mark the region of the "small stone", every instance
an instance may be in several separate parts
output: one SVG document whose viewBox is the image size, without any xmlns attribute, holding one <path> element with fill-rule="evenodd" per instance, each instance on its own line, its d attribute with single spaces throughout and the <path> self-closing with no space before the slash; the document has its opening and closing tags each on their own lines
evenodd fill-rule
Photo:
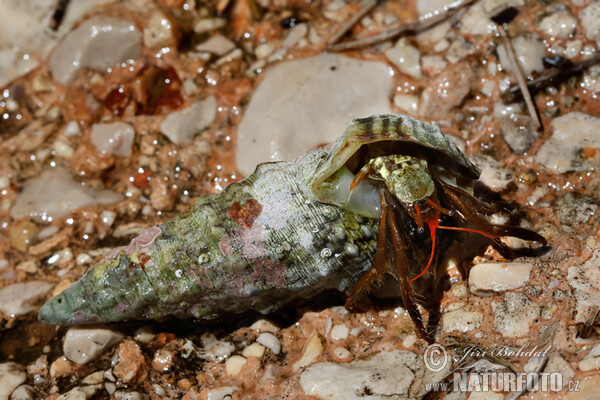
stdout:
<svg viewBox="0 0 600 400">
<path fill-rule="evenodd" d="M 346 348 L 339 346 L 341 347 L 336 347 L 333 351 L 334 356 L 338 358 L 338 359 L 345 360 L 349 359 L 351 357 L 351 353 Z"/>
<path fill-rule="evenodd" d="M 198 21 L 195 25 L 193 29 L 195 33 L 203 33 L 207 32 L 224 27 L 228 22 L 223 18 L 213 18 L 211 19 L 202 19 Z"/>
<path fill-rule="evenodd" d="M 154 339 L 155 335 L 152 329 L 153 328 L 148 327 L 147 325 L 136 330 L 134 334 L 134 339 L 139 342 L 147 344 L 149 343 Z"/>
<path fill-rule="evenodd" d="M 420 61 L 420 53 L 418 49 L 410 44 L 407 38 L 402 38 L 396 42 L 395 46 L 385 52 L 385 57 L 403 73 L 408 75 L 416 79 L 421 79 L 422 75 Z"/>
<path fill-rule="evenodd" d="M 211 53 L 219 57 L 224 55 L 236 48 L 235 43 L 231 41 L 222 35 L 215 35 L 195 47 L 195 51 Z"/>
<path fill-rule="evenodd" d="M 343 324 L 338 324 L 340 325 L 335 325 L 331 330 L 331 338 L 334 340 L 345 340 L 348 338 L 349 330 L 347 326 Z"/>
<path fill-rule="evenodd" d="M 528 116 L 519 115 L 514 117 L 504 117 L 501 121 L 500 128 L 504 139 L 511 149 L 516 154 L 523 154 L 529 150 L 531 146 L 538 136 L 538 134 L 534 126 L 532 118 Z"/>
<path fill-rule="evenodd" d="M 598 158 L 594 156 L 600 148 L 600 135 L 595 134 L 600 130 L 600 118 L 576 111 L 556 118 L 552 122 L 553 134 L 542 146 L 536 154 L 536 161 L 551 169 L 556 173 L 561 173 L 573 171 L 587 171 L 600 165 Z"/>
<path fill-rule="evenodd" d="M 95 147 L 103 153 L 113 154 L 117 156 L 127 157 L 131 155 L 132 147 L 135 134 L 133 127 L 129 124 L 121 122 L 114 122 L 110 123 L 97 123 L 92 126 L 91 135 L 91 140 Z"/>
<path fill-rule="evenodd" d="M 263 332 L 257 337 L 256 341 L 267 348 L 268 348 L 276 355 L 280 353 L 281 349 L 281 344 L 279 340 L 272 334 L 267 332 Z"/>
<path fill-rule="evenodd" d="M 126 340 L 119 345 L 118 356 L 119 361 L 114 365 L 114 375 L 124 384 L 143 382 L 147 376 L 145 359 L 140 347 L 137 343 L 131 340 Z"/>
<path fill-rule="evenodd" d="M 300 359 L 294 363 L 292 367 L 294 371 L 307 366 L 314 362 L 315 359 L 322 353 L 323 349 L 323 345 L 322 340 L 319 334 L 315 331 L 310 338 Z"/>
<path fill-rule="evenodd" d="M 120 333 L 104 328 L 87 328 L 73 327 L 68 330 L 64 338 L 63 350 L 66 357 L 79 364 L 85 364 L 95 359 L 101 355 L 111 347 L 120 341 L 124 337 Z"/>
<path fill-rule="evenodd" d="M 152 366 L 156 371 L 161 372 L 167 372 L 172 368 L 174 361 L 175 356 L 173 352 L 169 350 L 164 349 L 160 349 L 155 352 L 154 357 L 152 362 Z"/>
<path fill-rule="evenodd" d="M 520 36 L 511 40 L 512 45 L 520 67 L 524 75 L 528 76 L 535 72 L 541 72 L 544 70 L 543 59 L 546 55 L 545 47 L 537 35 L 530 34 L 532 35 Z M 500 62 L 504 70 L 514 73 L 511 63 L 506 50 L 503 45 L 499 45 L 497 51 Z"/>
<path fill-rule="evenodd" d="M 12 392 L 20 385 L 25 381 L 27 376 L 23 367 L 17 363 L 11 362 L 6 362 L 4 363 L 0 363 L 0 399 L 8 399 Z"/>
<path fill-rule="evenodd" d="M 547 34 L 551 36 L 565 39 L 571 37 L 577 28 L 577 20 L 571 15 L 567 9 L 563 9 L 544 18 L 540 24 L 540 28 Z"/>
<path fill-rule="evenodd" d="M 243 356 L 249 358 L 247 357 L 252 357 L 261 358 L 264 354 L 265 350 L 264 346 L 258 343 L 252 343 L 252 344 L 246 347 L 242 352 Z"/>
<path fill-rule="evenodd" d="M 535 320 L 540 314 L 540 307 L 529 299 L 526 295 L 520 293 L 510 292 L 504 294 L 504 303 L 492 303 L 492 307 L 495 315 L 494 320 L 494 330 L 500 332 L 503 336 L 511 338 L 517 338 L 527 336 L 531 326 Z"/>
<path fill-rule="evenodd" d="M 238 374 L 239 374 L 246 363 L 247 362 L 246 358 L 243 357 L 238 355 L 235 355 L 227 359 L 225 367 L 226 371 L 229 376 L 234 376 Z"/>
<path fill-rule="evenodd" d="M 577 39 L 577 40 L 568 41 L 566 44 L 566 50 L 565 55 L 569 58 L 571 59 L 577 57 L 580 53 L 583 47 L 583 44 L 581 40 Z"/>
<path fill-rule="evenodd" d="M 166 117 L 161 124 L 161 132 L 166 136 L 174 143 L 180 146 L 186 146 L 192 143 L 194 136 L 204 130 L 212 123 L 216 116 L 217 110 L 217 101 L 214 96 L 210 96 L 205 99 L 195 103 L 181 110 L 173 112 Z"/>
<path fill-rule="evenodd" d="M 476 329 L 480 327 L 483 319 L 483 315 L 468 306 L 466 306 L 455 310 L 442 314 L 442 331 L 447 332 L 458 331 L 463 333 L 469 331 Z"/>
<path fill-rule="evenodd" d="M 484 263 L 476 264 L 471 270 L 469 274 L 469 287 L 472 293 L 482 296 L 494 294 L 492 292 L 501 292 L 525 286 L 529 280 L 533 265 L 532 263 L 504 263 L 488 262 Z"/>
<path fill-rule="evenodd" d="M 79 123 L 76 121 L 70 121 L 65 127 L 64 132 L 65 136 L 70 137 L 78 135 L 81 133 Z"/>
<path fill-rule="evenodd" d="M 66 159 L 69 159 L 73 157 L 74 151 L 72 147 L 67 143 L 66 142 L 61 140 L 57 140 L 54 144 L 54 148 L 55 154 Z"/>
<path fill-rule="evenodd" d="M 39 228 L 35 223 L 27 220 L 25 220 L 16 223 L 10 227 L 9 232 L 9 237 L 11 241 L 12 246 L 18 250 L 22 252 L 27 251 L 27 248 L 34 243 L 34 239 L 37 237 Z"/>
<path fill-rule="evenodd" d="M 267 57 L 272 54 L 273 50 L 272 46 L 271 45 L 267 43 L 263 43 L 256 47 L 255 52 L 256 57 L 259 59 L 263 59 Z"/>
<path fill-rule="evenodd" d="M 282 45 L 287 48 L 291 48 L 297 45 L 303 37 L 307 36 L 308 30 L 307 24 L 301 23 L 296 25 L 288 31 L 286 38 L 282 41 Z"/>
<path fill-rule="evenodd" d="M 600 1 L 596 0 L 579 12 L 579 18 L 586 34 L 587 38 L 591 40 L 595 40 L 597 43 L 600 42 Z"/>
<path fill-rule="evenodd" d="M 18 387 L 11 393 L 10 400 L 35 400 L 36 398 L 36 392 L 34 388 L 32 386 L 28 385 L 22 385 Z M 0 397 L 2 397 L 1 394 Z"/>
<path fill-rule="evenodd" d="M 560 196 L 554 203 L 554 209 L 561 224 L 573 227 L 580 226 L 586 224 L 598 209 L 598 204 L 594 198 L 583 195 L 576 192 L 569 192 Z"/>
<path fill-rule="evenodd" d="M 480 154 L 470 157 L 474 164 L 481 169 L 480 181 L 490 188 L 496 191 L 501 191 L 507 188 L 508 184 L 512 181 L 513 176 L 511 170 L 503 166 L 495 159 L 491 156 Z"/>
<path fill-rule="evenodd" d="M 17 265 L 16 269 L 19 270 L 24 271 L 28 273 L 33 273 L 37 272 L 38 268 L 37 264 L 35 261 L 31 260 L 27 260 L 22 262 Z"/>
<path fill-rule="evenodd" d="M 143 34 L 143 38 L 145 46 L 154 49 L 159 49 L 165 47 L 170 47 L 177 46 L 178 41 L 177 40 L 175 21 L 160 10 L 156 9 L 152 13 Z"/>
<path fill-rule="evenodd" d="M 563 382 L 567 382 L 571 380 L 575 376 L 575 372 L 570 365 L 558 352 L 548 354 L 548 360 L 544 368 L 543 372 L 550 373 L 557 372 L 562 375 Z"/>
<path fill-rule="evenodd" d="M 314 364 L 305 370 L 300 377 L 300 384 L 306 395 L 314 396 L 320 399 L 341 400 L 368 398 L 378 399 L 389 398 L 399 399 L 418 398 L 425 394 L 423 382 L 437 382 L 444 378 L 450 371 L 450 362 L 440 373 L 434 374 L 427 372 L 423 376 L 423 371 L 427 371 L 423 363 L 423 357 L 412 352 L 404 350 L 395 350 L 388 352 L 382 352 L 368 358 L 340 364 L 328 362 Z"/>
<path fill-rule="evenodd" d="M 221 387 L 215 388 L 210 389 L 206 388 L 200 393 L 200 398 L 210 400 L 226 400 L 231 399 L 234 392 L 239 389 L 235 387 Z"/>
<path fill-rule="evenodd" d="M 71 361 L 64 356 L 63 356 L 56 359 L 50 366 L 49 373 L 51 378 L 58 378 L 73 375 L 77 367 L 75 363 Z"/>
<path fill-rule="evenodd" d="M 221 361 L 225 359 L 231 355 L 235 350 L 235 346 L 233 343 L 226 341 L 218 340 L 212 335 L 202 337 L 202 340 L 204 348 L 204 352 L 201 356 L 212 361 Z"/>
<path fill-rule="evenodd" d="M 260 319 L 256 321 L 250 326 L 250 329 L 258 330 L 259 332 L 263 332 L 276 333 L 281 329 L 278 327 L 270 321 L 269 321 L 265 319 Z"/>
<path fill-rule="evenodd" d="M 6 317 L 16 317 L 27 314 L 37 308 L 40 301 L 49 293 L 53 286 L 51 283 L 43 281 L 29 281 L 29 282 L 13 284 L 0 289 L 0 310 Z"/>
<path fill-rule="evenodd" d="M 101 387 L 101 385 L 90 385 L 84 386 L 76 387 L 66 393 L 60 396 L 55 400 L 87 400 L 91 398 Z"/>
<path fill-rule="evenodd" d="M 115 400 L 147 400 L 150 398 L 147 394 L 133 391 L 118 391 L 114 393 L 114 396 Z"/>
<path fill-rule="evenodd" d="M 89 68 L 97 71 L 103 72 L 117 64 L 137 57 L 141 51 L 141 33 L 133 22 L 113 17 L 98 15 L 88 19 L 67 35 L 52 54 L 49 60 L 49 68 L 55 80 L 64 85 L 70 82 L 74 77 L 77 70 L 81 68 Z"/>
<path fill-rule="evenodd" d="M 97 371 L 85 377 L 81 382 L 82 384 L 89 385 L 101 384 L 104 380 L 104 376 L 105 372 L 103 371 Z"/>
<path fill-rule="evenodd" d="M 448 118 L 451 110 L 455 107 L 460 105 L 465 97 L 469 94 L 473 87 L 476 80 L 470 65 L 466 62 L 462 62 L 451 66 L 447 68 L 434 79 L 423 91 L 419 108 L 420 115 L 437 120 Z"/>
<path fill-rule="evenodd" d="M 590 371 L 600 369 L 600 345 L 595 345 L 590 351 L 584 358 L 583 360 L 579 361 L 578 365 L 580 370 L 585 371 Z"/>
<path fill-rule="evenodd" d="M 490 20 L 489 16 L 486 12 L 481 2 L 478 2 L 470 7 L 461 19 L 460 32 L 465 34 L 478 35 L 493 33 L 496 27 L 496 24 Z"/>
<path fill-rule="evenodd" d="M 393 99 L 395 106 L 403 110 L 416 115 L 418 108 L 418 102 L 419 100 L 417 96 L 413 95 L 408 95 L 396 94 Z"/>
<path fill-rule="evenodd" d="M 83 207 L 111 204 L 122 199 L 121 194 L 108 190 L 96 190 L 87 186 L 83 186 L 72 178 L 70 173 L 66 168 L 58 167 L 48 168 L 43 173 L 27 182 L 24 187 L 11 210 L 11 216 L 16 219 L 28 216 L 37 221 L 49 221 L 66 216 L 73 210 Z"/>
<path fill-rule="evenodd" d="M 445 69 L 447 65 L 447 63 L 442 56 L 436 55 L 430 55 L 428 56 L 423 56 L 421 61 L 422 65 L 422 70 L 429 76 L 433 76 L 437 75 Z"/>
</svg>

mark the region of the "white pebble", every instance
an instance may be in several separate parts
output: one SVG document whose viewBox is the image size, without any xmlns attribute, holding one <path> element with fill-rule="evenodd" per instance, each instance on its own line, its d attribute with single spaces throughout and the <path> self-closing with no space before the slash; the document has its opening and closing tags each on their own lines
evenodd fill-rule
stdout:
<svg viewBox="0 0 600 400">
<path fill-rule="evenodd" d="M 266 347 L 270 349 L 276 355 L 280 353 L 281 349 L 281 344 L 279 340 L 272 333 L 264 332 L 259 335 L 256 341 Z"/>
<path fill-rule="evenodd" d="M 60 227 L 56 226 L 49 226 L 40 230 L 38 234 L 38 240 L 42 241 L 52 236 L 58 232 Z"/>
<path fill-rule="evenodd" d="M 265 349 L 265 347 L 259 343 L 252 343 L 252 344 L 246 347 L 242 352 L 243 356 L 246 357 L 253 357 L 260 358 L 264 355 Z"/>
<path fill-rule="evenodd" d="M 254 329 L 259 331 L 260 332 L 266 332 L 275 333 L 279 331 L 280 329 L 275 325 L 271 322 L 265 319 L 260 319 L 256 321 L 250 326 L 250 329 Z"/>
<path fill-rule="evenodd" d="M 529 281 L 531 272 L 533 267 L 533 263 L 511 262 L 513 263 L 490 262 L 476 264 L 471 270 L 469 277 L 469 286 L 472 293 L 480 295 L 490 295 L 494 292 L 500 292 L 522 287 Z"/>
<path fill-rule="evenodd" d="M 349 331 L 347 326 L 343 324 L 338 324 L 340 325 L 335 325 L 331 330 L 331 338 L 335 340 L 344 340 L 348 338 Z"/>
<path fill-rule="evenodd" d="M 386 58 L 391 62 L 402 72 L 416 79 L 420 79 L 421 77 L 420 53 L 418 49 L 410 44 L 410 42 L 405 38 L 403 38 L 398 41 L 394 47 L 386 51 L 385 54 Z"/>
<path fill-rule="evenodd" d="M 334 356 L 342 360 L 344 360 L 348 359 L 351 355 L 350 350 L 349 352 L 346 348 L 339 346 L 341 347 L 336 347 L 333 351 Z"/>
<path fill-rule="evenodd" d="M 9 187 L 10 185 L 10 180 L 9 178 L 5 176 L 1 176 L 0 179 L 0 189 L 5 189 Z"/>
<path fill-rule="evenodd" d="M 116 217 L 116 213 L 111 211 L 107 211 L 105 210 L 100 214 L 100 218 L 102 222 L 108 226 L 112 226 L 114 222 Z"/>
<path fill-rule="evenodd" d="M 226 369 L 227 375 L 232 376 L 239 374 L 246 363 L 247 362 L 246 358 L 243 357 L 238 355 L 235 355 L 227 359 L 225 367 Z"/>
<path fill-rule="evenodd" d="M 81 253 L 77 255 L 76 260 L 77 265 L 82 265 L 91 263 L 93 259 L 92 258 L 91 256 L 86 253 Z"/>
<path fill-rule="evenodd" d="M 77 328 L 70 328 L 66 333 L 63 345 L 63 350 L 66 357 L 73 362 L 80 364 L 85 364 L 95 359 L 101 355 L 112 346 L 120 341 L 123 337 L 120 333 L 104 328 Z"/>
<path fill-rule="evenodd" d="M 56 140 L 58 141 L 55 141 L 54 146 L 55 153 L 59 156 L 64 158 L 69 159 L 73 156 L 74 152 L 73 148 L 67 143 L 60 140 Z"/>
<path fill-rule="evenodd" d="M 135 132 L 132 126 L 126 123 L 120 122 L 113 122 L 111 123 L 97 123 L 92 126 L 91 135 L 91 140 L 97 149 L 104 153 L 114 154 L 114 155 L 127 157 L 131 155 Z"/>
<path fill-rule="evenodd" d="M 64 132 L 65 136 L 69 137 L 72 136 L 78 135 L 80 134 L 80 130 L 79 125 L 76 121 L 70 121 L 65 127 Z"/>
<path fill-rule="evenodd" d="M 416 115 L 418 108 L 418 102 L 419 100 L 417 96 L 413 95 L 400 94 L 396 94 L 393 99 L 395 106 L 403 110 Z"/>
</svg>

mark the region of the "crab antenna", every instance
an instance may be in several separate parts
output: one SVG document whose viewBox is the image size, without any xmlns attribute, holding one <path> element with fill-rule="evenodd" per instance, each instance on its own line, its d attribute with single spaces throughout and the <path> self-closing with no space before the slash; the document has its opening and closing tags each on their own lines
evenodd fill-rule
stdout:
<svg viewBox="0 0 600 400">
<path fill-rule="evenodd" d="M 363 169 L 361 169 L 355 176 L 352 181 L 350 185 L 350 190 L 354 190 L 354 189 L 359 182 L 366 177 L 368 173 Z"/>
</svg>

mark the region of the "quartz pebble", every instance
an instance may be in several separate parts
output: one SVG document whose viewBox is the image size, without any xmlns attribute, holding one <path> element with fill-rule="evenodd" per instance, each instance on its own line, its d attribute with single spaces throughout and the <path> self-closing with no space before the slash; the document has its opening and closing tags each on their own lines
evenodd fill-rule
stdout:
<svg viewBox="0 0 600 400">
<path fill-rule="evenodd" d="M 342 360 L 345 360 L 351 357 L 351 353 L 346 348 L 339 346 L 341 347 L 336 347 L 333 351 L 334 356 Z"/>
<path fill-rule="evenodd" d="M 540 22 L 540 28 L 547 34 L 553 37 L 563 38 L 563 39 L 571 37 L 577 28 L 577 20 L 570 14 L 568 10 L 564 9 L 547 16 Z"/>
<path fill-rule="evenodd" d="M 437 382 L 444 377 L 443 373 L 448 373 L 451 363 L 447 363 L 447 367 L 439 374 L 432 374 L 426 370 L 423 364 L 423 357 L 406 350 L 394 350 L 389 352 L 381 352 L 371 357 L 342 364 L 327 362 L 315 364 L 306 369 L 300 376 L 300 385 L 306 394 L 320 399 L 341 400 L 359 400 L 365 398 L 364 393 L 369 393 L 369 398 L 377 399 L 390 398 L 406 399 L 419 397 L 424 394 L 423 382 Z"/>
<path fill-rule="evenodd" d="M 0 289 L 0 310 L 6 317 L 16 317 L 27 314 L 36 309 L 39 303 L 51 290 L 53 286 L 51 283 L 43 281 L 31 281 L 27 282 L 13 284 Z"/>
<path fill-rule="evenodd" d="M 595 41 L 600 43 L 600 1 L 596 0 L 586 7 L 580 11 L 579 18 L 586 34 L 587 38 Z"/>
<path fill-rule="evenodd" d="M 252 343 L 252 344 L 246 347 L 242 352 L 243 356 L 246 357 L 252 357 L 261 358 L 264 354 L 265 350 L 264 346 L 258 343 Z"/>
<path fill-rule="evenodd" d="M 246 363 L 247 361 L 245 357 L 237 355 L 228 358 L 225 365 L 226 371 L 228 376 L 234 376 L 240 373 L 243 367 Z"/>
<path fill-rule="evenodd" d="M 36 399 L 36 392 L 34 388 L 32 386 L 28 385 L 22 385 L 18 387 L 11 393 L 10 400 L 32 400 Z M 2 397 L 1 394 L 0 397 Z"/>
<path fill-rule="evenodd" d="M 396 42 L 394 47 L 386 51 L 385 54 L 386 58 L 393 64 L 403 73 L 408 75 L 416 79 L 421 79 L 422 75 L 420 61 L 420 53 L 418 49 L 410 44 L 407 38 L 402 38 Z"/>
<path fill-rule="evenodd" d="M 343 324 L 339 324 L 332 327 L 331 332 L 331 338 L 335 340 L 344 340 L 348 338 L 349 331 L 347 326 Z"/>
<path fill-rule="evenodd" d="M 567 382 L 571 380 L 574 377 L 575 373 L 568 362 L 557 352 L 548 354 L 548 360 L 544 368 L 543 372 L 551 373 L 556 372 L 560 373 L 562 375 L 562 379 Z"/>
<path fill-rule="evenodd" d="M 131 155 L 135 132 L 132 126 L 129 124 L 121 122 L 113 122 L 111 123 L 100 123 L 92 125 L 91 134 L 91 140 L 95 147 L 103 153 L 113 154 L 117 156 L 128 157 Z"/>
<path fill-rule="evenodd" d="M 529 280 L 533 265 L 532 263 L 520 263 L 518 262 L 508 263 L 488 262 L 484 263 L 476 264 L 471 270 L 469 274 L 469 287 L 472 293 L 482 296 L 485 295 L 490 295 L 494 292 L 500 292 L 510 290 L 524 286 Z"/>
<path fill-rule="evenodd" d="M 521 293 L 509 292 L 504 294 L 504 303 L 492 303 L 492 307 L 494 312 L 494 330 L 499 332 L 504 336 L 510 338 L 518 338 L 528 335 L 530 328 L 536 318 L 540 317 L 540 306 L 533 302 L 525 295 Z"/>
<path fill-rule="evenodd" d="M 11 210 L 11 215 L 16 219 L 28 216 L 37 221 L 48 221 L 66 216 L 72 211 L 84 207 L 111 204 L 123 199 L 121 195 L 110 190 L 96 190 L 78 183 L 71 176 L 69 171 L 62 167 L 48 168 L 38 176 L 28 181 L 20 194 Z"/>
<path fill-rule="evenodd" d="M 496 25 L 493 21 L 490 20 L 489 15 L 485 10 L 481 2 L 478 2 L 471 6 L 461 19 L 460 33 L 475 35 L 481 35 L 494 32 Z"/>
<path fill-rule="evenodd" d="M 335 54 L 322 54 L 314 57 L 280 63 L 268 69 L 262 82 L 253 95 L 238 129 L 237 154 L 236 164 L 243 174 L 248 175 L 254 170 L 257 164 L 268 161 L 291 160 L 320 145 L 335 140 L 346 127 L 350 119 L 376 114 L 382 114 L 391 112 L 390 98 L 393 87 L 393 81 L 389 73 L 389 68 L 385 63 L 358 60 Z M 304 104 L 299 109 L 298 104 Z"/>
<path fill-rule="evenodd" d="M 27 376 L 23 367 L 17 363 L 11 362 L 6 362 L 4 363 L 0 363 L 0 399 L 8 399 L 12 392 L 20 385 L 25 381 Z"/>
<path fill-rule="evenodd" d="M 471 157 L 471 161 L 481 170 L 480 181 L 490 188 L 496 191 L 501 191 L 505 189 L 512 180 L 512 174 L 511 170 L 501 165 L 497 160 L 492 157 L 487 155 L 478 154 L 475 156 Z"/>
<path fill-rule="evenodd" d="M 600 345 L 595 345 L 584 358 L 578 364 L 580 370 L 585 371 L 590 371 L 600 369 Z"/>
<path fill-rule="evenodd" d="M 235 350 L 235 345 L 229 341 L 217 340 L 213 335 L 209 335 L 202 337 L 202 340 L 204 351 L 201 356 L 206 359 L 213 361 L 220 361 L 224 360 L 232 354 Z"/>
<path fill-rule="evenodd" d="M 535 72 L 540 72 L 544 70 L 543 59 L 546 55 L 545 47 L 539 38 L 534 35 L 530 35 L 526 36 L 520 36 L 511 40 L 519 65 L 524 75 L 527 76 Z M 499 45 L 497 49 L 500 63 L 504 69 L 514 74 L 514 72 L 506 50 L 503 45 Z"/>
<path fill-rule="evenodd" d="M 173 112 L 164 119 L 160 126 L 161 132 L 166 136 L 174 143 L 180 146 L 186 146 L 192 143 L 194 136 L 204 130 L 212 123 L 216 116 L 217 110 L 217 101 L 214 96 L 210 96 L 203 100 L 196 102 L 189 106 L 181 110 Z"/>
<path fill-rule="evenodd" d="M 256 340 L 259 343 L 272 351 L 276 355 L 280 353 L 281 349 L 281 344 L 279 340 L 273 334 L 266 332 L 260 334 Z"/>
<path fill-rule="evenodd" d="M 143 32 L 143 40 L 146 47 L 157 49 L 164 47 L 177 46 L 177 40 L 174 23 L 167 15 L 160 10 L 156 9 L 151 14 L 147 25 Z"/>
<path fill-rule="evenodd" d="M 266 332 L 275 333 L 279 331 L 280 330 L 276 325 L 269 321 L 264 319 L 260 319 L 256 321 L 250 326 L 250 329 L 258 330 L 260 332 Z"/>
<path fill-rule="evenodd" d="M 217 56 L 222 56 L 230 52 L 236 47 L 235 43 L 231 41 L 222 35 L 215 35 L 195 47 L 195 50 L 201 52 L 206 52 L 214 54 Z"/>
<path fill-rule="evenodd" d="M 56 400 L 86 400 L 91 398 L 101 387 L 101 385 L 88 385 L 86 386 L 82 386 L 76 387 L 56 398 Z"/>
<path fill-rule="evenodd" d="M 322 353 L 323 349 L 323 345 L 322 340 L 319 334 L 314 331 L 309 340 L 300 359 L 294 363 L 292 367 L 294 371 L 309 365 Z"/>
<path fill-rule="evenodd" d="M 419 106 L 419 112 L 422 116 L 438 120 L 448 118 L 451 110 L 455 107 L 460 105 L 464 98 L 469 94 L 473 87 L 475 81 L 475 77 L 468 63 L 463 62 L 447 68 L 441 73 L 424 89 Z"/>
<path fill-rule="evenodd" d="M 89 328 L 73 327 L 68 330 L 65 336 L 63 347 L 64 354 L 68 359 L 80 364 L 85 364 L 95 359 L 101 355 L 111 347 L 120 341 L 124 337 L 120 333 L 104 328 Z"/>
<path fill-rule="evenodd" d="M 480 328 L 483 319 L 483 315 L 479 312 L 473 310 L 472 308 L 466 306 L 443 314 L 441 323 L 443 332 L 450 332 L 454 331 L 465 332 Z"/>
<path fill-rule="evenodd" d="M 102 72 L 118 63 L 136 58 L 141 52 L 141 33 L 134 23 L 118 18 L 106 16 L 96 16 L 87 20 L 66 36 L 51 56 L 49 62 L 49 67 L 53 77 L 56 81 L 64 85 L 70 82 L 74 77 L 77 70 L 81 68 L 88 68 Z"/>
<path fill-rule="evenodd" d="M 419 100 L 417 96 L 413 95 L 408 95 L 396 94 L 393 99 L 394 105 L 399 108 L 406 112 L 413 114 L 417 113 L 418 107 L 418 102 Z"/>
<path fill-rule="evenodd" d="M 560 116 L 552 120 L 552 135 L 541 147 L 536 155 L 537 162 L 557 173 L 563 173 L 573 171 L 586 171 L 592 168 L 597 168 L 599 164 L 595 157 L 585 158 L 586 148 L 595 151 L 600 148 L 600 137 L 597 133 L 600 129 L 600 118 L 596 117 L 576 111 Z"/>
<path fill-rule="evenodd" d="M 504 139 L 508 145 L 515 154 L 523 154 L 528 151 L 538 135 L 537 131 L 536 131 L 531 117 L 519 115 L 520 116 L 508 117 L 502 118 L 500 128 Z"/>
</svg>

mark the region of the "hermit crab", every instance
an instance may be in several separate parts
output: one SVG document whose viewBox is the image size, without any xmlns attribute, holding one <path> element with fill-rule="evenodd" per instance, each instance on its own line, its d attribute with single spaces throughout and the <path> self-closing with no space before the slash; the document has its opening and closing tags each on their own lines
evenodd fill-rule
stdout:
<svg viewBox="0 0 600 400">
<path fill-rule="evenodd" d="M 402 300 L 420 336 L 430 341 L 439 318 L 439 302 L 448 282 L 446 269 L 449 262 L 455 262 L 464 274 L 468 274 L 468 261 L 491 245 L 505 258 L 534 253 L 547 245 L 543 237 L 528 229 L 490 224 L 489 217 L 498 211 L 498 206 L 476 198 L 470 191 L 480 172 L 439 128 L 404 115 L 394 114 L 352 120 L 344 134 L 327 148 L 312 151 L 293 161 L 262 164 L 245 180 L 230 185 L 222 193 L 196 199 L 189 211 L 176 216 L 165 224 L 149 228 L 127 246 L 116 249 L 71 286 L 42 306 L 38 319 L 49 324 L 70 324 L 178 317 L 189 317 L 206 320 L 251 310 L 267 313 L 296 300 L 313 296 L 327 289 L 351 292 L 346 306 L 353 307 L 359 297 L 379 285 L 388 274 L 399 283 Z M 538 248 L 512 249 L 500 241 L 506 235 L 538 243 Z M 425 325 L 419 305 L 429 314 Z"/>
</svg>

